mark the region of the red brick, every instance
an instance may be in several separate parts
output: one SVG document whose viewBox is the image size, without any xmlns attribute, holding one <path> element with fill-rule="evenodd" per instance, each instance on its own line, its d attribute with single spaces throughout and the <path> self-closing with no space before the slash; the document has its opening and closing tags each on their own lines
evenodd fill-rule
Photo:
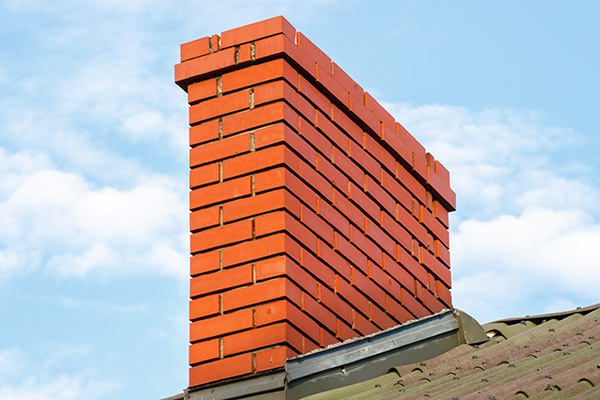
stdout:
<svg viewBox="0 0 600 400">
<path fill-rule="evenodd" d="M 427 166 L 427 172 L 426 172 L 428 184 L 432 187 L 433 191 L 439 196 L 441 201 L 449 208 L 453 210 L 455 209 L 456 199 L 456 195 L 454 191 L 449 187 L 449 182 L 444 182 L 438 175 L 434 173 L 430 173 L 430 169 L 433 167 Z"/>
<path fill-rule="evenodd" d="M 286 222 L 288 223 L 292 218 L 289 214 L 284 211 L 276 211 L 268 214 L 257 216 L 255 219 L 255 235 L 258 237 L 273 233 L 280 231 L 284 231 L 286 228 Z"/>
<path fill-rule="evenodd" d="M 449 227 L 449 218 L 448 211 L 437 201 L 433 201 L 433 213 L 436 218 L 447 228 Z"/>
<path fill-rule="evenodd" d="M 363 335 L 365 335 L 376 332 L 379 330 L 374 324 L 370 322 L 364 317 L 360 314 L 355 311 L 354 316 L 353 324 L 352 328 L 357 331 Z"/>
<path fill-rule="evenodd" d="M 236 356 L 226 358 L 212 362 L 198 365 L 190 368 L 189 375 L 189 386 L 192 387 L 233 377 L 249 374 L 253 372 L 253 357 L 251 353 L 247 353 Z"/>
<path fill-rule="evenodd" d="M 316 210 L 316 194 L 311 188 L 304 183 L 294 174 L 288 170 L 283 168 L 276 168 L 274 169 L 262 172 L 255 175 L 255 191 L 258 193 L 279 187 L 284 187 L 314 210 Z"/>
<path fill-rule="evenodd" d="M 315 125 L 322 134 L 329 139 L 334 143 L 341 149 L 347 152 L 348 137 L 331 122 L 328 117 L 319 111 L 315 111 Z"/>
<path fill-rule="evenodd" d="M 190 251 L 193 253 L 201 251 L 205 251 L 216 247 L 220 247 L 251 239 L 253 236 L 253 228 L 251 220 L 244 220 L 221 226 L 207 229 L 192 234 L 190 242 Z"/>
<path fill-rule="evenodd" d="M 353 269 L 351 275 L 351 281 L 352 285 L 366 295 L 369 300 L 377 304 L 385 304 L 385 295 L 384 291 L 365 275 L 357 269 Z"/>
<path fill-rule="evenodd" d="M 313 59 L 317 63 L 329 70 L 329 74 L 331 75 L 331 61 L 329 57 L 300 32 L 297 32 L 297 45 Z"/>
<path fill-rule="evenodd" d="M 286 299 L 281 299 L 256 306 L 256 326 L 260 327 L 261 326 L 271 324 L 275 322 L 287 320 L 287 313 L 288 307 L 292 307 L 290 302 Z"/>
<path fill-rule="evenodd" d="M 332 187 L 329 181 L 322 176 L 312 167 L 305 163 L 301 161 L 300 164 L 300 174 L 301 178 L 317 192 L 320 196 L 332 201 Z M 310 207 L 314 209 L 316 207 Z"/>
<path fill-rule="evenodd" d="M 189 348 L 189 364 L 192 365 L 207 361 L 213 359 L 218 359 L 220 356 L 220 350 L 219 339 L 215 339 L 211 340 L 205 341 L 191 344 Z"/>
<path fill-rule="evenodd" d="M 323 113 L 328 114 L 330 113 L 331 103 L 329 99 L 321 92 L 314 87 L 310 82 L 305 79 L 302 75 L 298 74 L 298 88 L 299 92 L 305 96 L 323 112 Z M 314 120 L 314 115 L 313 118 L 309 118 L 309 120 Z"/>
<path fill-rule="evenodd" d="M 384 129 L 381 133 L 381 138 L 382 142 L 386 144 L 392 151 L 396 156 L 397 159 L 401 161 L 404 166 L 408 168 L 408 170 L 413 171 L 414 167 L 414 163 L 413 150 L 403 141 L 398 132 L 393 129 Z"/>
<path fill-rule="evenodd" d="M 290 106 L 285 103 L 280 101 L 230 115 L 223 118 L 222 127 L 224 137 L 225 136 L 259 127 L 265 125 L 281 121 L 285 121 L 293 128 L 298 130 L 298 115 Z"/>
<path fill-rule="evenodd" d="M 350 224 L 346 217 L 340 213 L 334 208 L 326 201 L 322 199 L 317 199 L 317 214 L 323 218 L 333 226 L 335 230 L 341 232 L 344 236 L 349 237 L 350 235 Z M 331 232 L 331 239 L 333 239 L 333 232 Z M 332 245 L 332 241 L 328 242 Z"/>
<path fill-rule="evenodd" d="M 204 296 L 194 299 L 189 302 L 189 310 L 190 320 L 198 319 L 218 314 L 220 311 L 220 296 L 221 295 L 217 294 L 210 295 Z"/>
<path fill-rule="evenodd" d="M 283 99 L 287 102 L 302 115 L 309 120 L 315 117 L 315 108 L 306 99 L 299 95 L 295 89 L 291 87 L 288 83 L 282 80 L 278 80 L 254 87 L 254 101 L 256 106 L 278 100 Z"/>
<path fill-rule="evenodd" d="M 187 60 L 205 55 L 210 53 L 209 36 L 189 42 L 180 45 L 181 60 L 182 62 Z"/>
<path fill-rule="evenodd" d="M 215 140 L 219 138 L 219 121 L 215 119 L 216 120 L 207 121 L 197 125 L 191 126 L 189 129 L 189 142 L 190 146 L 194 146 L 208 141 Z"/>
<path fill-rule="evenodd" d="M 193 210 L 197 208 L 206 206 L 249 195 L 252 193 L 251 178 L 248 176 L 246 177 L 239 178 L 192 190 L 190 193 L 190 209 Z"/>
<path fill-rule="evenodd" d="M 333 248 L 329 247 L 325 242 L 319 241 L 318 246 L 318 255 L 324 262 L 335 270 L 339 274 L 346 277 L 350 276 L 350 267 L 349 263 L 340 256 Z"/>
<path fill-rule="evenodd" d="M 423 264 L 427 266 L 427 268 L 431 270 L 436 277 L 449 286 L 451 285 L 451 278 L 450 269 L 444 265 L 438 260 L 429 252 L 425 249 L 422 248 L 421 255 L 423 262 Z"/>
<path fill-rule="evenodd" d="M 427 273 L 423 266 L 421 265 L 410 255 L 401 247 L 397 247 L 397 262 L 407 270 L 420 281 L 423 283 L 426 283 L 427 279 L 426 275 Z"/>
<path fill-rule="evenodd" d="M 436 293 L 438 298 L 444 303 L 447 308 L 452 308 L 452 303 L 450 289 L 437 280 L 436 283 Z"/>
<path fill-rule="evenodd" d="M 363 93 L 363 99 L 351 99 L 352 103 L 351 105 L 353 114 L 354 114 L 360 119 L 362 123 L 366 125 L 371 134 L 377 137 L 379 137 L 381 133 L 381 122 L 368 108 L 364 106 L 365 94 Z"/>
<path fill-rule="evenodd" d="M 303 224 L 293 219 L 289 219 L 286 223 L 286 230 L 306 248 L 310 249 L 313 253 L 317 253 L 318 250 L 317 245 L 317 236 L 312 232 Z"/>
<path fill-rule="evenodd" d="M 338 102 L 342 104 L 345 108 L 349 108 L 349 99 L 348 90 L 341 85 L 341 84 L 332 78 L 331 71 L 331 65 L 325 66 L 317 64 L 317 81 L 323 85 L 333 96 L 337 98 Z"/>
<path fill-rule="evenodd" d="M 364 223 L 365 217 L 361 210 L 348 200 L 346 196 L 334 189 L 333 194 L 333 205 L 344 215 L 351 221 L 356 225 L 363 227 Z M 349 238 L 349 234 L 347 237 Z"/>
<path fill-rule="evenodd" d="M 285 209 L 295 216 L 299 218 L 300 212 L 300 203 L 297 198 L 284 189 L 279 189 L 259 194 L 254 196 L 241 199 L 223 204 L 223 221 L 224 223 L 251 216 L 281 209 Z"/>
<path fill-rule="evenodd" d="M 334 239 L 334 247 L 336 251 L 344 257 L 349 260 L 351 264 L 357 266 L 367 274 L 368 268 L 367 261 L 367 257 L 353 245 L 341 236 L 336 232 Z"/>
<path fill-rule="evenodd" d="M 231 48 L 212 53 L 199 58 L 195 58 L 175 65 L 175 82 L 182 85 L 192 79 L 200 80 L 205 75 L 214 71 L 220 70 L 235 64 L 235 49 Z"/>
<path fill-rule="evenodd" d="M 331 109 L 331 118 L 334 123 L 341 127 L 344 132 L 355 141 L 362 144 L 364 135 L 362 129 L 355 123 L 342 111 L 336 106 L 332 104 Z"/>
<path fill-rule="evenodd" d="M 422 305 L 410 294 L 403 291 L 403 294 L 401 298 L 403 306 L 413 314 L 416 318 L 420 318 L 431 314 L 431 312 L 429 311 Z M 422 287 L 417 285 L 422 293 Z"/>
<path fill-rule="evenodd" d="M 320 347 L 324 348 L 328 346 L 339 342 L 339 340 L 332 334 L 327 330 L 323 328 L 320 328 L 320 337 L 319 339 Z M 337 329 L 334 329 L 334 333 L 335 333 Z"/>
<path fill-rule="evenodd" d="M 328 179 L 332 184 L 345 193 L 347 189 L 349 181 L 347 177 L 334 166 L 330 162 L 328 159 L 323 156 L 317 156 L 316 169 L 318 171 Z"/>
<path fill-rule="evenodd" d="M 296 32 L 293 26 L 282 16 L 279 16 L 230 30 L 221 33 L 221 48 L 225 48 L 257 40 L 266 37 L 282 33 L 293 40 Z"/>
<path fill-rule="evenodd" d="M 269 346 L 289 343 L 295 345 L 296 350 L 301 351 L 302 347 L 301 343 L 302 339 L 300 333 L 286 323 L 277 323 L 277 324 L 260 327 L 235 334 L 223 337 L 223 355 L 226 357 L 235 354 L 249 351 Z M 294 335 L 294 338 L 290 338 L 290 335 Z"/>
<path fill-rule="evenodd" d="M 190 267 L 191 275 L 193 276 L 208 272 L 214 271 L 220 269 L 220 250 L 215 251 L 193 255 L 190 260 Z"/>
<path fill-rule="evenodd" d="M 255 41 L 255 60 L 258 61 L 268 58 L 275 58 L 275 56 L 283 55 L 290 50 L 297 47 L 292 40 L 288 38 L 283 34 L 278 34 Z M 301 62 L 305 62 L 307 58 L 306 54 L 303 53 L 304 56 Z M 296 57 L 292 56 L 290 57 L 296 62 Z"/>
<path fill-rule="evenodd" d="M 385 126 L 394 127 L 395 123 L 395 120 L 392 115 L 379 104 L 369 93 L 365 92 L 365 104 L 367 108 L 371 110 L 377 119 L 382 122 Z"/>
<path fill-rule="evenodd" d="M 335 314 L 340 318 L 350 325 L 352 322 L 352 307 L 345 301 L 340 297 L 334 293 L 330 287 L 319 284 L 318 293 L 318 301 L 324 305 Z"/>
<path fill-rule="evenodd" d="M 253 326 L 253 309 L 244 309 L 237 311 L 210 318 L 194 321 L 190 325 L 190 341 L 195 342 L 214 337 L 221 336 L 225 334 L 230 334 L 239 331 L 252 328 Z"/>
<path fill-rule="evenodd" d="M 362 189 L 353 183 L 350 183 L 349 186 L 348 196 L 354 203 L 368 214 L 372 218 L 377 221 L 380 219 L 380 209 L 378 205 L 366 195 Z"/>
<path fill-rule="evenodd" d="M 236 289 L 223 293 L 223 310 L 226 312 L 235 309 L 278 299 L 286 297 L 295 302 L 300 302 L 300 290 L 291 282 L 286 278 L 279 278 L 277 279 L 260 282 L 252 285 Z"/>
<path fill-rule="evenodd" d="M 288 321 L 294 325 L 299 331 L 310 338 L 316 343 L 318 342 L 320 337 L 319 326 L 314 320 L 309 317 L 297 307 L 288 301 L 284 300 L 269 303 L 262 305 L 256 307 L 256 318 L 257 326 L 265 325 L 280 321 Z M 303 353 L 310 350 L 307 346 L 306 339 L 305 344 L 302 350 Z"/>
<path fill-rule="evenodd" d="M 386 312 L 390 315 L 394 317 L 399 323 L 403 323 L 413 318 L 413 316 L 399 303 L 392 297 L 386 294 Z"/>
<path fill-rule="evenodd" d="M 260 149 L 264 147 L 280 143 L 284 143 L 289 134 L 294 133 L 293 130 L 283 123 L 279 123 L 272 125 L 259 129 L 254 132 L 254 137 L 255 149 Z"/>
<path fill-rule="evenodd" d="M 339 150 L 333 147 L 332 152 L 332 163 L 338 168 L 351 178 L 354 182 L 362 187 L 364 184 L 364 173 L 362 169 L 354 163 L 343 153 Z"/>
<path fill-rule="evenodd" d="M 251 43 L 247 43 L 239 46 L 238 57 L 236 64 L 237 65 L 252 61 L 253 56 L 252 55 Z"/>
<path fill-rule="evenodd" d="M 317 149 L 326 157 L 331 157 L 332 151 L 332 144 L 325 135 L 318 131 L 308 122 L 304 119 L 300 118 L 299 125 L 299 133 L 305 140 L 313 145 Z"/>
<path fill-rule="evenodd" d="M 381 186 L 391 194 L 397 202 L 407 209 L 410 209 L 412 200 L 412 196 L 410 194 L 398 181 L 385 171 L 382 171 L 381 176 Z"/>
<path fill-rule="evenodd" d="M 356 288 L 338 276 L 336 279 L 336 293 L 346 300 L 350 304 L 353 309 L 357 309 L 365 315 L 369 315 L 369 300 L 362 294 L 356 290 Z"/>
<path fill-rule="evenodd" d="M 336 329 L 336 325 L 337 319 L 335 315 L 330 311 L 311 297 L 303 293 L 302 300 L 302 310 L 313 318 L 317 320 L 321 326 L 329 330 L 330 333 L 335 333 Z M 322 346 L 324 345 L 321 340 L 320 345 Z"/>
<path fill-rule="evenodd" d="M 223 74 L 222 79 L 222 89 L 224 93 L 255 85 L 259 83 L 281 78 L 286 79 L 291 85 L 295 85 L 297 81 L 297 73 L 284 59 L 278 59 Z"/>
<path fill-rule="evenodd" d="M 222 250 L 222 257 L 223 267 L 234 265 L 264 258 L 270 256 L 286 253 L 296 260 L 300 260 L 300 246 L 289 236 L 283 233 L 273 235 L 227 247 Z"/>
<path fill-rule="evenodd" d="M 379 163 L 364 150 L 360 145 L 355 142 L 348 140 L 348 154 L 351 159 L 373 177 L 379 180 L 381 167 Z"/>
<path fill-rule="evenodd" d="M 434 243 L 434 253 L 436 257 L 442 261 L 445 265 L 449 267 L 450 265 L 450 256 L 449 249 L 444 246 L 439 240 L 435 240 Z"/>
<path fill-rule="evenodd" d="M 369 320 L 379 327 L 379 329 L 386 329 L 391 327 L 397 325 L 396 321 L 395 321 L 377 306 L 375 304 L 371 304 L 371 309 L 370 316 Z M 381 306 L 385 308 L 385 303 Z"/>
<path fill-rule="evenodd" d="M 294 263 L 288 257 L 284 255 L 277 256 L 260 261 L 255 264 L 255 273 L 256 281 L 260 281 L 268 279 L 279 276 L 287 276 L 288 263 Z"/>
<path fill-rule="evenodd" d="M 397 162 L 396 167 L 396 179 L 408 189 L 410 193 L 420 201 L 425 203 L 426 191 L 424 186 L 420 184 L 417 180 L 404 166 Z"/>
<path fill-rule="evenodd" d="M 381 265 L 382 255 L 382 250 L 371 240 L 364 235 L 362 231 L 352 227 L 351 230 L 351 242 L 359 249 L 375 262 Z M 386 247 L 393 247 L 393 243 L 391 239 L 387 238 L 388 244 L 387 242 Z M 377 236 L 377 229 L 373 224 L 371 231 L 375 233 L 375 236 Z M 385 235 L 381 235 L 381 238 L 378 237 L 379 240 L 385 237 Z"/>
<path fill-rule="evenodd" d="M 381 164 L 389 173 L 394 174 L 396 166 L 396 158 L 375 139 L 371 135 L 365 134 L 363 137 L 363 146 L 367 152 Z"/>
<path fill-rule="evenodd" d="M 445 308 L 443 304 L 428 290 L 424 288 L 423 293 L 423 300 L 424 304 L 426 307 L 428 309 L 433 313 L 439 312 Z"/>
<path fill-rule="evenodd" d="M 262 172 L 255 175 L 255 191 L 257 194 L 265 191 L 286 186 L 286 177 L 292 174 L 283 167 L 279 167 Z"/>
<path fill-rule="evenodd" d="M 194 83 L 188 86 L 188 103 L 192 104 L 193 103 L 199 101 L 204 100 L 211 97 L 217 96 L 217 85 L 216 78 L 213 78 Z"/>
<path fill-rule="evenodd" d="M 197 146 L 190 149 L 190 166 L 195 166 L 230 157 L 250 151 L 250 134 L 243 134 L 226 138 L 225 139 Z"/>
<path fill-rule="evenodd" d="M 308 252 L 302 249 L 302 262 L 301 264 L 304 269 L 310 273 L 315 276 L 323 283 L 330 287 L 334 287 L 335 274 L 330 268 Z M 315 291 L 311 293 L 316 297 L 317 296 L 316 287 L 314 287 Z"/>
<path fill-rule="evenodd" d="M 219 224 L 220 215 L 219 206 L 213 206 L 213 207 L 197 210 L 190 213 L 190 230 L 193 232 L 198 230 L 207 228 L 215 226 Z"/>
<path fill-rule="evenodd" d="M 215 272 L 194 277 L 190 280 L 190 297 L 194 298 L 195 297 L 205 295 L 210 293 L 222 291 L 233 287 L 245 285 L 252 283 L 252 265 L 244 265 Z"/>
<path fill-rule="evenodd" d="M 449 247 L 449 233 L 447 229 L 426 209 L 420 204 L 419 213 L 419 218 L 420 222 L 424 224 L 436 237 L 443 242 L 445 246 Z"/>
<path fill-rule="evenodd" d="M 290 129 L 285 134 L 285 142 L 287 147 L 291 149 L 301 157 L 303 161 L 307 162 L 307 167 L 314 169 L 316 162 L 316 152 L 314 148 L 307 142 L 305 138 L 301 137 Z"/>
<path fill-rule="evenodd" d="M 427 232 L 426 228 L 422 225 L 409 213 L 402 207 L 398 206 L 397 209 L 396 220 L 404 227 L 420 242 L 424 244 L 427 240 Z"/>
<path fill-rule="evenodd" d="M 388 235 L 390 235 L 396 242 L 401 244 L 407 250 L 411 249 L 412 243 L 412 238 L 406 229 L 405 229 L 386 213 L 382 211 L 381 216 L 381 225 Z"/>
<path fill-rule="evenodd" d="M 394 296 L 400 296 L 401 290 L 400 284 L 395 281 L 389 274 L 376 264 L 369 262 L 368 277 L 374 281 L 378 286 L 382 288 L 388 293 Z"/>
<path fill-rule="evenodd" d="M 336 337 L 342 341 L 361 336 L 360 335 L 360 334 L 352 329 L 347 324 L 340 320 L 338 320 L 336 333 Z M 352 324 L 351 321 L 350 324 Z"/>
<path fill-rule="evenodd" d="M 282 145 L 266 148 L 260 150 L 223 161 L 223 179 L 227 179 L 238 176 L 243 175 L 284 164 L 289 164 L 293 165 L 298 160 L 297 156 L 288 149 Z"/>
<path fill-rule="evenodd" d="M 291 305 L 287 310 L 287 320 L 298 329 L 298 330 L 316 343 L 320 343 L 320 326 L 315 320 L 295 306 Z"/>
<path fill-rule="evenodd" d="M 194 189 L 209 184 L 218 182 L 220 179 L 220 169 L 218 163 L 214 163 L 212 164 L 208 164 L 200 167 L 192 168 L 190 171 L 190 189 Z"/>
<path fill-rule="evenodd" d="M 368 194 L 372 196 L 376 201 L 379 205 L 392 215 L 394 215 L 396 210 L 396 201 L 386 192 L 382 188 L 379 183 L 369 176 L 365 176 L 365 188 Z"/>
<path fill-rule="evenodd" d="M 301 206 L 300 221 L 307 226 L 320 237 L 324 239 L 332 247 L 334 243 L 334 232 L 333 228 L 324 221 L 321 217 L 305 206 Z M 322 199 L 320 203 L 325 203 Z M 332 211 L 334 210 L 330 208 Z"/>
<path fill-rule="evenodd" d="M 383 269 L 387 276 L 393 277 L 395 281 L 400 283 L 403 287 L 407 288 L 412 294 L 414 291 L 414 285 L 415 277 L 408 272 L 407 268 L 404 267 L 398 264 L 385 254 L 384 255 L 384 264 Z M 391 284 L 392 291 L 388 291 L 388 293 L 392 294 L 399 299 L 400 293 L 396 285 Z M 377 274 L 373 274 L 375 280 L 381 285 L 381 278 L 377 278 Z M 426 274 L 426 271 L 419 265 L 420 268 L 423 269 L 423 273 Z"/>
<path fill-rule="evenodd" d="M 220 97 L 207 100 L 203 102 L 190 106 L 189 111 L 189 122 L 192 124 L 216 117 L 246 109 L 250 106 L 249 99 L 250 99 L 248 90 L 245 90 Z"/>
<path fill-rule="evenodd" d="M 295 357 L 299 352 L 287 346 L 281 346 L 271 349 L 264 350 L 257 352 L 255 356 L 256 360 L 256 373 L 260 372 L 265 371 L 283 366 L 287 359 Z"/>
</svg>

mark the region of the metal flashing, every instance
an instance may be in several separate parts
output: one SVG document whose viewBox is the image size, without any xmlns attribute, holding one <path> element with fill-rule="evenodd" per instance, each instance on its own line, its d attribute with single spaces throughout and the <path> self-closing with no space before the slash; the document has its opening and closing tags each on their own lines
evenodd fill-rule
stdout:
<svg viewBox="0 0 600 400">
<path fill-rule="evenodd" d="M 248 378 L 210 387 L 205 387 L 199 390 L 189 392 L 189 400 L 214 400 L 237 399 L 244 398 L 244 399 L 267 400 L 284 399 L 285 376 L 285 372 L 278 370 L 268 374 L 259 376 L 252 376 Z"/>
<path fill-rule="evenodd" d="M 394 350 L 453 331 L 457 331 L 459 326 L 451 311 L 450 311 L 425 320 L 420 320 L 408 325 L 402 325 L 369 337 L 365 337 L 358 340 L 336 346 L 301 357 L 288 360 L 286 367 L 289 383 L 301 378 L 329 370 L 343 367 Z"/>
</svg>

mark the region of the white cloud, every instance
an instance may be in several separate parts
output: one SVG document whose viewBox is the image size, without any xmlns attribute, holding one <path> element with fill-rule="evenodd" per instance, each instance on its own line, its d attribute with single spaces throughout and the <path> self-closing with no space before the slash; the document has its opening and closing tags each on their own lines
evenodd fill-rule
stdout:
<svg viewBox="0 0 600 400">
<path fill-rule="evenodd" d="M 140 177 L 140 182 L 126 189 L 103 187 L 95 188 L 78 175 L 51 168 L 25 169 L 13 172 L 12 185 L 8 185 L 0 195 L 0 211 L 4 216 L 0 234 L 0 272 L 18 268 L 25 270 L 42 267 L 53 273 L 68 275 L 83 276 L 93 271 L 112 274 L 126 274 L 152 271 L 183 277 L 187 268 L 187 191 L 176 188 L 174 183 L 159 175 Z M 11 159 L 28 158 L 24 155 L 13 155 Z"/>
<path fill-rule="evenodd" d="M 576 305 L 583 306 L 598 302 L 595 289 L 600 285 L 600 265 L 595 248 L 600 239 L 600 191 L 585 178 L 589 170 L 577 160 L 570 160 L 563 155 L 564 150 L 577 144 L 580 139 L 572 130 L 547 125 L 537 113 L 505 109 L 485 110 L 476 112 L 466 108 L 436 105 L 418 106 L 387 104 L 398 120 L 439 160 L 451 171 L 451 186 L 457 193 L 457 210 L 451 218 L 451 245 L 454 304 L 484 322 L 505 317 L 556 311 Z"/>
<path fill-rule="evenodd" d="M 94 380 L 81 375 L 74 375 L 55 373 L 48 373 L 59 362 L 72 358 L 74 352 L 80 354 L 82 350 L 77 348 L 71 349 L 62 347 L 51 352 L 47 359 L 41 360 L 41 364 L 34 364 L 28 359 L 27 354 L 18 348 L 8 349 L 0 351 L 0 397 L 4 400 L 72 400 L 84 398 L 88 399 L 100 399 L 114 393 L 117 388 L 116 384 L 98 379 Z"/>
</svg>

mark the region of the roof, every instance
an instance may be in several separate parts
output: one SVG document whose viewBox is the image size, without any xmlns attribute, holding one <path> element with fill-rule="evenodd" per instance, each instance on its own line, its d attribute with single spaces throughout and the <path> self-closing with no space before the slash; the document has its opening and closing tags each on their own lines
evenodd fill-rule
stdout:
<svg viewBox="0 0 600 400">
<path fill-rule="evenodd" d="M 302 399 L 319 400 L 342 399 L 440 399 L 444 400 L 549 398 L 600 399 L 600 304 L 592 306 L 558 313 L 500 320 L 481 326 L 467 314 L 459 310 L 448 310 L 374 334 L 340 343 L 288 360 L 285 367 L 257 376 L 207 386 L 198 391 L 188 391 L 177 399 Z"/>
<path fill-rule="evenodd" d="M 420 399 L 424 398 L 439 399 L 496 399 L 555 398 L 600 399 L 600 304 L 593 306 L 562 313 L 497 321 L 483 326 L 491 340 L 481 345 L 464 344 L 430 360 L 392 368 L 388 373 L 360 383 L 316 394 L 306 398 L 311 400 L 324 399 Z"/>
</svg>

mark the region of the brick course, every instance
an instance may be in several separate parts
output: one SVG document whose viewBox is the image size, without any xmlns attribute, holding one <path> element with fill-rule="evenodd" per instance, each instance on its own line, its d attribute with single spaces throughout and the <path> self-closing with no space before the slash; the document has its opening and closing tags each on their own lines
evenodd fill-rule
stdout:
<svg viewBox="0 0 600 400">
<path fill-rule="evenodd" d="M 423 148 L 393 117 L 314 44 L 281 16 L 181 45 L 181 63 L 175 66 L 175 82 L 188 92 L 190 133 L 190 226 L 191 234 L 190 335 L 190 388 L 201 385 L 281 367 L 287 358 L 352 337 L 367 334 L 451 307 L 448 213 L 456 208 L 447 169 Z"/>
</svg>

